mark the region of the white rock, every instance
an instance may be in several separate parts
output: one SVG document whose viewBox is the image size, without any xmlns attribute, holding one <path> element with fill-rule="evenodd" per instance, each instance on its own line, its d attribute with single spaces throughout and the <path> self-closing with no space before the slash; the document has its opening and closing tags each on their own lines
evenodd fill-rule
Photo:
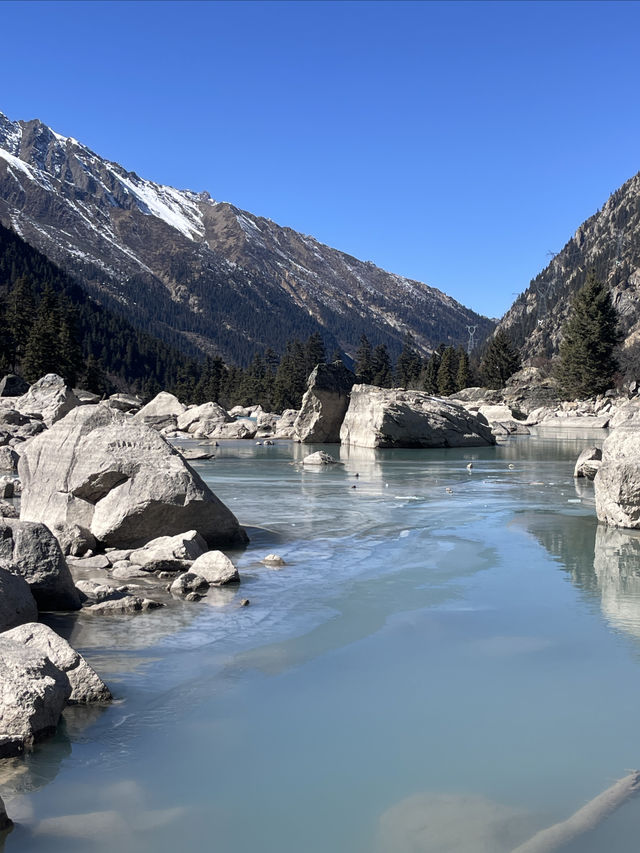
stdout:
<svg viewBox="0 0 640 853">
<path fill-rule="evenodd" d="M 237 569 L 233 564 L 229 558 L 220 551 L 215 550 L 207 552 L 196 559 L 191 566 L 189 571 L 193 574 L 202 577 L 212 586 L 221 586 L 230 583 L 238 583 L 240 579 Z"/>
<path fill-rule="evenodd" d="M 74 408 L 80 405 L 80 402 L 70 387 L 65 384 L 64 379 L 55 374 L 47 374 L 32 385 L 26 393 L 16 401 L 15 408 L 21 413 L 29 416 L 40 415 L 45 423 L 49 427 L 58 421 Z"/>
<path fill-rule="evenodd" d="M 309 455 L 302 460 L 302 464 L 306 466 L 324 466 L 338 464 L 342 464 L 329 454 L 322 451 L 318 451 Z"/>
</svg>

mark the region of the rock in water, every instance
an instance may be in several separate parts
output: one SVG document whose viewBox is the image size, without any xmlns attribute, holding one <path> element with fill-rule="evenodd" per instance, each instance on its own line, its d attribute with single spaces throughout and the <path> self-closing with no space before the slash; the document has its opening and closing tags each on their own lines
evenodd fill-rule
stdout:
<svg viewBox="0 0 640 853">
<path fill-rule="evenodd" d="M 585 449 L 579 456 L 576 462 L 573 476 L 577 478 L 583 477 L 593 481 L 595 476 L 601 465 L 602 455 L 601 449 L 594 446 Z"/>
<path fill-rule="evenodd" d="M 20 460 L 19 471 L 23 485 L 21 519 L 42 521 L 53 529 L 58 525 L 77 524 L 91 531 L 98 541 L 117 548 L 139 547 L 160 535 L 173 535 L 194 529 L 211 545 L 247 542 L 247 536 L 235 517 L 168 442 L 152 428 L 134 421 L 118 411 L 102 404 L 77 408 L 61 421 L 28 443 Z"/>
<path fill-rule="evenodd" d="M 324 466 L 329 465 L 342 464 L 329 454 L 322 451 L 318 451 L 309 455 L 302 460 L 302 464 L 306 466 Z"/>
<path fill-rule="evenodd" d="M 177 417 L 177 425 L 178 429 L 193 432 L 197 429 L 198 423 L 205 420 L 212 424 L 231 422 L 232 418 L 221 406 L 214 402 L 210 402 L 197 406 L 192 406 Z"/>
<path fill-rule="evenodd" d="M 98 702 L 109 702 L 112 698 L 111 693 L 102 680 L 84 658 L 70 646 L 68 642 L 46 625 L 39 623 L 31 623 L 22 625 L 4 633 L 3 637 L 42 653 L 62 672 L 66 674 L 72 689 L 68 701 L 73 704 L 84 704 Z"/>
<path fill-rule="evenodd" d="M 132 551 L 129 557 L 130 562 L 143 568 L 147 571 L 182 571 L 186 568 L 185 563 L 196 559 L 207 550 L 207 544 L 197 531 L 191 530 L 186 533 L 177 535 L 172 537 L 166 536 L 159 537 L 147 543 L 143 548 Z"/>
<path fill-rule="evenodd" d="M 356 385 L 352 388 L 350 403 L 340 433 L 341 442 L 346 445 L 387 448 L 397 447 L 414 448 L 434 448 L 494 445 L 496 441 L 485 418 L 470 413 L 461 405 L 420 392 L 397 389 L 386 389 L 365 385 Z"/>
<path fill-rule="evenodd" d="M 0 758 L 21 753 L 25 747 L 30 747 L 37 740 L 53 732 L 58 723 L 63 709 L 71 693 L 71 686 L 68 678 L 41 651 L 27 647 L 2 635 L 0 639 Z"/>
<path fill-rule="evenodd" d="M 63 378 L 55 374 L 47 374 L 32 385 L 28 391 L 16 401 L 15 407 L 21 413 L 27 415 L 40 415 L 47 426 L 51 426 L 80 404 L 78 399 L 71 388 L 66 385 Z"/>
<path fill-rule="evenodd" d="M 318 364 L 309 377 L 301 408 L 294 424 L 294 432 L 302 443 L 338 443 L 340 439 L 340 429 L 349 405 L 349 394 L 355 381 L 355 375 L 340 362 L 330 364 Z"/>
<path fill-rule="evenodd" d="M 11 828 L 13 824 L 9 817 L 8 817 L 4 803 L 0 796 L 0 832 Z"/>
<path fill-rule="evenodd" d="M 37 606 L 29 587 L 24 579 L 4 569 L 0 569 L 0 633 L 21 624 L 37 620 L 38 616 Z"/>
<path fill-rule="evenodd" d="M 220 586 L 231 583 L 238 583 L 240 579 L 237 569 L 226 555 L 219 551 L 210 551 L 197 558 L 193 563 L 189 571 L 194 574 L 206 580 L 209 585 L 216 586 Z"/>
<path fill-rule="evenodd" d="M 622 426 L 613 431 L 605 441 L 602 448 L 602 461 L 594 481 L 597 516 L 599 520 L 615 527 L 640 528 L 640 432 L 632 427 L 626 428 Z"/>
<path fill-rule="evenodd" d="M 80 606 L 80 599 L 58 542 L 48 528 L 43 523 L 23 521 L 3 517 L 0 521 L 0 566 L 13 574 L 21 576 L 28 584 L 40 610 L 77 610 Z"/>
</svg>

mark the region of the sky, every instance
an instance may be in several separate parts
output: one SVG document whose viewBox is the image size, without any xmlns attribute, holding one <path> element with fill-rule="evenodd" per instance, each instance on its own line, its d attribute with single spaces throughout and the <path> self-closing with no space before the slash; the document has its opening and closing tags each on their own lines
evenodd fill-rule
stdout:
<svg viewBox="0 0 640 853">
<path fill-rule="evenodd" d="M 209 191 L 212 197 L 289 226 L 359 258 L 434 286 L 482 314 L 498 318 L 588 216 L 599 210 L 613 191 L 640 170 L 640 2 L 508 2 L 366 2 L 269 2 L 153 2 L 55 2 L 5 2 L 0 3 L 0 110 L 14 120 L 36 118 L 142 176 L 174 187 Z"/>
</svg>

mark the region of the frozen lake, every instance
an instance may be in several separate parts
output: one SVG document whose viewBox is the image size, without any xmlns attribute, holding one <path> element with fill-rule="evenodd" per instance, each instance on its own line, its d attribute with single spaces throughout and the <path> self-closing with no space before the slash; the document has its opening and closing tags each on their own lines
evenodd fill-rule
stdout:
<svg viewBox="0 0 640 853">
<path fill-rule="evenodd" d="M 4 845 L 7 853 L 94 851 L 185 853 L 508 853 L 537 830 L 564 818 L 640 762 L 637 733 L 640 704 L 640 536 L 597 526 L 591 484 L 575 486 L 571 471 L 579 451 L 605 435 L 569 437 L 548 431 L 538 436 L 512 439 L 497 447 L 438 451 L 371 451 L 325 446 L 345 464 L 306 472 L 296 462 L 320 446 L 229 442 L 216 450 L 217 459 L 194 465 L 249 530 L 252 543 L 236 558 L 243 581 L 238 590 L 216 590 L 205 601 L 134 616 L 51 620 L 102 674 L 119 701 L 105 710 L 68 709 L 65 729 L 18 765 L 22 772 L 0 787 L 16 826 Z M 628 853 L 637 849 L 640 803 L 631 803 L 568 853 Z M 278 552 L 288 564 L 278 571 L 259 562 L 269 552 Z"/>
</svg>

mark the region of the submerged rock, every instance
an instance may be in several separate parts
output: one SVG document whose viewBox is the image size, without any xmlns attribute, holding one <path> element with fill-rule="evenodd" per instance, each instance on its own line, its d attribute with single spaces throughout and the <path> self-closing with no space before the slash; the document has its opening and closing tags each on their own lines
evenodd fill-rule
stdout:
<svg viewBox="0 0 640 853">
<path fill-rule="evenodd" d="M 199 593 L 205 591 L 209 588 L 209 583 L 201 576 L 192 572 L 185 572 L 177 577 L 169 586 L 169 591 L 174 594 L 188 596 L 192 593 Z"/>
<path fill-rule="evenodd" d="M 211 491 L 199 476 L 167 441 L 154 430 L 102 404 L 79 407 L 27 445 L 18 467 L 23 485 L 21 519 L 42 521 L 53 528 L 57 525 L 77 524 L 88 529 L 104 545 L 118 548 L 139 547 L 161 534 L 172 535 L 194 528 L 211 545 L 247 542 L 247 538 L 234 515 Z"/>
<path fill-rule="evenodd" d="M 71 575 L 56 539 L 47 527 L 41 523 L 2 518 L 0 522 L 0 567 L 20 576 L 27 582 L 40 610 L 75 610 L 80 608 L 80 600 Z"/>
<path fill-rule="evenodd" d="M 203 538 L 195 529 L 172 537 L 168 536 L 159 537 L 147 543 L 143 548 L 132 551 L 129 557 L 130 562 L 143 568 L 148 572 L 159 571 L 183 571 L 187 568 L 191 561 L 196 559 L 207 550 L 207 544 Z"/>
<path fill-rule="evenodd" d="M 329 454 L 328 454 L 323 451 L 318 451 L 309 455 L 302 460 L 302 464 L 306 466 L 324 466 L 338 464 L 342 464 Z"/>
<path fill-rule="evenodd" d="M 81 704 L 110 701 L 112 697 L 109 690 L 102 680 L 81 655 L 70 646 L 68 642 L 46 625 L 39 623 L 28 623 L 6 632 L 2 637 L 16 642 L 27 648 L 33 649 L 42 653 L 62 672 L 67 676 L 71 689 L 68 701 L 74 704 Z"/>
<path fill-rule="evenodd" d="M 112 614 L 119 615 L 151 610 L 165 607 L 162 603 L 149 599 L 131 595 L 125 595 L 124 597 L 115 599 L 110 599 L 84 608 L 84 611 L 97 614 Z"/>
<path fill-rule="evenodd" d="M 438 447 L 480 446 L 496 444 L 486 419 L 472 414 L 461 405 L 420 392 L 397 389 L 386 389 L 365 385 L 355 385 L 352 390 L 349 407 L 340 432 L 341 442 L 346 445 L 387 448 L 396 447 Z"/>
<path fill-rule="evenodd" d="M 318 364 L 309 377 L 301 408 L 294 424 L 294 432 L 302 443 L 338 443 L 340 439 L 340 429 L 349 405 L 349 394 L 355 381 L 355 376 L 341 361 L 330 364 Z"/>
</svg>

